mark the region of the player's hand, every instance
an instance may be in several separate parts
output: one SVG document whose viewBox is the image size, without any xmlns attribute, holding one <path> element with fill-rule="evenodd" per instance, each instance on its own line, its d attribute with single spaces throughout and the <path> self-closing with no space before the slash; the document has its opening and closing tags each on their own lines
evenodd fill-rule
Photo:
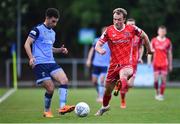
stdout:
<svg viewBox="0 0 180 124">
<path fill-rule="evenodd" d="M 104 55 L 106 52 L 107 51 L 103 49 L 99 49 L 97 52 L 102 55 Z"/>
<path fill-rule="evenodd" d="M 33 69 L 35 65 L 35 61 L 36 61 L 34 57 L 33 57 L 29 60 L 29 64 Z"/>
<path fill-rule="evenodd" d="M 68 54 L 68 52 L 67 48 L 64 47 L 64 43 L 60 48 L 60 52 L 64 54 Z"/>
</svg>

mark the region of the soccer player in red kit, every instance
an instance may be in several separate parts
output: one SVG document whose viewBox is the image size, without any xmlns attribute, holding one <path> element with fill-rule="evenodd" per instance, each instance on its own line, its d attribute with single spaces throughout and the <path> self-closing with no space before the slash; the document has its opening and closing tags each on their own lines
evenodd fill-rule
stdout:
<svg viewBox="0 0 180 124">
<path fill-rule="evenodd" d="M 137 65 L 138 63 L 142 63 L 142 57 L 144 50 L 143 43 L 141 38 L 137 36 L 134 36 L 133 41 L 133 48 L 131 52 L 132 56 L 132 63 L 133 67 L 134 71 L 133 69 L 133 74 L 128 80 L 128 86 L 129 88 L 133 87 L 134 82 L 135 78 L 136 71 L 137 69 Z M 126 103 L 125 98 L 126 92 L 120 91 L 121 99 L 121 103 L 120 107 L 122 108 L 126 108 Z M 117 96 L 121 87 L 121 83 L 119 83 L 115 86 L 114 91 L 114 95 Z M 127 19 L 126 25 L 127 24 L 128 25 L 135 25 L 135 20 L 133 18 Z"/>
<path fill-rule="evenodd" d="M 153 60 L 154 76 L 154 87 L 156 91 L 155 99 L 160 101 L 164 100 L 164 92 L 165 90 L 167 77 L 168 71 L 172 71 L 172 46 L 171 41 L 170 39 L 166 37 L 167 30 L 165 26 L 159 26 L 158 31 L 158 36 L 152 39 L 151 43 L 152 49 L 154 52 L 153 56 Z M 148 62 L 150 65 L 151 60 L 151 56 L 148 56 Z M 160 77 L 161 81 L 160 88 L 158 82 Z"/>
<path fill-rule="evenodd" d="M 122 8 L 118 8 L 113 11 L 113 25 L 108 26 L 105 31 L 102 35 L 97 43 L 96 42 L 95 50 L 102 55 L 106 53 L 106 52 L 102 47 L 105 42 L 109 42 L 108 43 L 111 53 L 111 57 L 110 64 L 107 75 L 105 83 L 105 88 L 106 86 L 105 92 L 103 98 L 103 105 L 98 111 L 95 115 L 97 116 L 101 116 L 105 112 L 109 110 L 110 106 L 109 107 L 109 102 L 111 98 L 111 94 L 117 80 L 118 79 L 120 80 L 122 87 L 121 85 L 121 90 L 125 92 L 127 91 L 127 78 L 133 75 L 132 56 L 131 52 L 132 50 L 132 42 L 135 35 L 139 36 L 143 39 L 147 49 L 147 53 L 151 53 L 150 45 L 149 43 L 149 39 L 145 32 L 138 28 L 138 27 L 130 25 L 126 25 L 124 24 L 126 19 L 127 13 L 128 12 L 124 9 Z"/>
</svg>

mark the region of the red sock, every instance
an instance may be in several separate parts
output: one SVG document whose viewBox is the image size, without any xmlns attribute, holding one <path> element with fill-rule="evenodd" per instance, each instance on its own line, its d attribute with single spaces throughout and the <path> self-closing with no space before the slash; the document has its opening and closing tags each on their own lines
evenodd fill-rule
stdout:
<svg viewBox="0 0 180 124">
<path fill-rule="evenodd" d="M 121 79 L 121 91 L 125 93 L 126 93 L 128 89 L 127 80 L 128 79 L 122 78 Z"/>
<path fill-rule="evenodd" d="M 154 87 L 156 91 L 156 94 L 159 94 L 158 89 L 158 81 L 155 81 L 154 83 Z"/>
<path fill-rule="evenodd" d="M 163 95 L 164 95 L 164 92 L 166 87 L 166 83 L 164 82 L 162 82 L 160 88 L 160 94 Z"/>
<path fill-rule="evenodd" d="M 121 99 L 123 103 L 125 101 L 125 97 L 126 93 L 122 91 L 120 92 L 121 94 Z"/>
<path fill-rule="evenodd" d="M 103 105 L 104 107 L 108 106 L 109 102 L 111 98 L 111 95 L 108 95 L 104 94 L 103 99 Z"/>
</svg>

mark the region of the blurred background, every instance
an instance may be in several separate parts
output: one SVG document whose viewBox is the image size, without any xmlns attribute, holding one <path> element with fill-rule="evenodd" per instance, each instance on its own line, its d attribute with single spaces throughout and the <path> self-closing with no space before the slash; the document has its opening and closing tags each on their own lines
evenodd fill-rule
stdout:
<svg viewBox="0 0 180 124">
<path fill-rule="evenodd" d="M 165 25 L 168 31 L 167 36 L 172 40 L 173 48 L 173 64 L 174 70 L 169 76 L 169 83 L 180 84 L 180 75 L 179 77 L 180 69 L 180 24 L 179 26 L 180 18 L 180 0 L 110 0 L 53 0 L 29 0 L 31 1 L 23 0 L 0 0 L 0 72 L 0 87 L 8 87 L 12 86 L 13 77 L 12 64 L 12 57 L 11 48 L 14 43 L 16 47 L 18 86 L 34 86 L 34 76 L 31 69 L 28 65 L 28 60 L 23 46 L 30 30 L 35 26 L 43 22 L 45 15 L 45 10 L 50 7 L 57 8 L 60 12 L 60 19 L 57 26 L 54 30 L 56 31 L 56 40 L 55 47 L 60 47 L 63 43 L 67 47 L 69 51 L 69 55 L 56 54 L 55 57 L 58 63 L 62 66 L 71 82 L 72 86 L 76 87 L 78 86 L 91 85 L 90 80 L 90 71 L 84 64 L 88 51 L 91 46 L 91 41 L 84 42 L 82 36 L 84 31 L 90 34 L 90 39 L 100 36 L 102 26 L 111 25 L 112 23 L 112 12 L 115 8 L 120 7 L 125 8 L 128 12 L 128 18 L 135 18 L 137 26 L 144 30 L 148 35 L 150 39 L 157 35 L 157 29 L 159 25 Z M 144 55 L 144 62 L 146 62 L 146 56 Z"/>
</svg>

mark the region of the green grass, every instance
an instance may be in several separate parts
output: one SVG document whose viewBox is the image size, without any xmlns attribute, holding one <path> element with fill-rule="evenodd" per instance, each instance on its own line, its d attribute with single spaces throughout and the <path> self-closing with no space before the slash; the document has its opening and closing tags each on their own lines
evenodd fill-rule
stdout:
<svg viewBox="0 0 180 124">
<path fill-rule="evenodd" d="M 4 88 L 0 88 L 0 97 L 3 96 L 4 93 L 8 91 L 8 89 Z"/>
<path fill-rule="evenodd" d="M 112 97 L 111 103 L 111 110 L 104 114 L 103 116 L 99 117 L 94 116 L 95 112 L 102 106 L 95 101 L 96 93 L 94 89 L 70 89 L 68 96 L 68 104 L 75 104 L 79 102 L 83 101 L 89 104 L 91 110 L 90 114 L 86 117 L 82 118 L 76 116 L 74 112 L 66 114 L 62 116 L 58 115 L 57 111 L 59 103 L 58 100 L 58 95 L 57 90 L 53 96 L 52 105 L 52 110 L 54 114 L 55 118 L 42 118 L 43 107 L 43 103 L 44 89 L 20 89 L 10 96 L 10 97 L 0 104 L 0 122 L 3 123 L 7 122 L 26 123 L 44 123 L 48 122 L 55 123 L 85 123 L 83 122 L 90 123 L 106 123 L 104 122 L 113 123 L 144 123 L 148 122 L 157 123 L 180 123 L 180 89 L 167 89 L 166 91 L 165 100 L 160 102 L 154 99 L 154 89 L 131 89 L 127 97 L 127 109 L 120 109 L 119 97 Z"/>
</svg>

